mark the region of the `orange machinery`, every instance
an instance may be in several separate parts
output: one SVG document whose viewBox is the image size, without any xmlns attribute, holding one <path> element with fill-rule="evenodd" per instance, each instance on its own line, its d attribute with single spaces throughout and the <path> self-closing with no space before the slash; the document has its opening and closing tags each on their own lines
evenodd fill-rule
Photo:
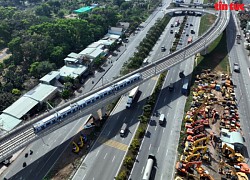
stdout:
<svg viewBox="0 0 250 180">
<path fill-rule="evenodd" d="M 200 120 L 195 121 L 192 123 L 185 123 L 185 127 L 188 128 L 194 128 L 192 127 L 200 125 L 209 126 L 209 120 L 207 119 L 202 119 Z"/>
<path fill-rule="evenodd" d="M 176 167 L 177 171 L 181 173 L 187 174 L 189 170 L 190 166 L 191 166 L 195 165 L 197 169 L 198 168 L 201 167 L 202 163 L 202 161 L 195 161 L 186 163 L 177 162 Z"/>
<path fill-rule="evenodd" d="M 190 135 L 187 136 L 187 141 L 191 141 L 192 142 L 204 137 L 208 136 L 207 135 L 203 133 L 199 134 L 194 136 Z"/>
<path fill-rule="evenodd" d="M 204 131 L 205 130 L 204 125 L 200 125 L 198 126 L 197 126 L 193 128 L 188 128 L 186 132 L 186 134 L 193 135 L 197 134 Z"/>
</svg>

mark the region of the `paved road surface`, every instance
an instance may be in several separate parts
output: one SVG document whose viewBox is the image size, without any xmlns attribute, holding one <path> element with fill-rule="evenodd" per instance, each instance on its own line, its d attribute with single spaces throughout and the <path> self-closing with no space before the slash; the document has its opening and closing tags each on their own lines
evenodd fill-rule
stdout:
<svg viewBox="0 0 250 180">
<path fill-rule="evenodd" d="M 153 179 L 162 180 L 169 179 L 173 179 L 175 163 L 176 162 L 177 150 L 181 125 L 186 98 L 186 97 L 181 95 L 182 82 L 179 77 L 180 69 L 184 71 L 186 75 L 191 73 L 193 68 L 193 58 L 191 58 L 186 61 L 170 69 L 165 81 L 158 101 L 156 107 L 155 111 L 159 114 L 164 113 L 167 121 L 166 127 L 159 126 L 159 116 L 153 116 L 145 138 L 142 145 L 137 158 L 137 162 L 133 168 L 131 176 L 131 180 L 142 179 L 144 173 L 148 155 L 151 153 L 156 155 L 157 162 L 157 166 L 152 172 Z M 200 18 L 196 17 L 188 17 L 188 23 L 191 23 L 195 26 L 191 27 L 189 26 L 186 30 L 187 33 L 183 35 L 183 44 L 187 43 L 187 38 L 186 34 L 190 34 L 190 30 L 192 29 L 198 32 Z M 174 82 L 175 89 L 174 92 L 169 92 L 167 86 Z"/>
<path fill-rule="evenodd" d="M 39 140 L 35 142 L 28 146 L 26 150 L 16 159 L 0 177 L 4 177 L 14 179 L 29 179 L 34 177 L 32 172 L 36 172 L 36 179 L 38 180 L 43 178 L 48 172 L 51 167 L 58 158 L 62 152 L 64 148 L 68 145 L 68 142 L 64 142 L 75 134 L 77 133 L 78 129 L 82 126 L 86 119 L 82 119 L 73 122 L 49 135 L 43 138 L 43 140 Z M 147 31 L 153 25 L 157 18 L 163 16 L 163 13 L 158 10 L 155 11 L 144 24 L 144 29 L 134 36 L 129 38 L 129 42 L 126 47 L 127 49 L 121 57 L 113 65 L 105 76 L 104 80 L 111 79 L 119 74 L 119 70 L 122 65 L 128 58 L 132 53 L 139 43 L 144 37 Z M 83 91 L 87 92 L 92 89 L 95 84 L 91 83 L 92 79 L 87 82 Z M 30 158 L 24 159 L 24 155 L 29 149 L 33 149 L 34 153 Z M 103 73 L 96 73 L 95 76 L 94 81 L 97 82 Z M 22 165 L 25 160 L 28 166 L 24 169 L 22 169 Z M 119 56 L 125 48 L 125 47 L 122 47 Z M 112 60 L 115 61 L 118 57 L 113 57 Z M 59 136 L 59 134 L 65 134 L 63 136 Z M 106 69 L 110 68 L 107 65 Z M 65 132 L 69 132 L 66 135 Z M 61 144 L 61 146 L 57 146 Z M 41 167 L 43 167 L 41 171 Z"/>
<path fill-rule="evenodd" d="M 233 82 L 236 86 L 235 90 L 238 103 L 241 121 L 241 127 L 243 131 L 245 140 L 245 145 L 248 150 L 250 149 L 250 124 L 249 120 L 250 114 L 249 108 L 250 110 L 250 74 L 249 70 L 250 66 L 249 58 L 243 44 L 243 41 L 241 41 L 241 44 L 236 44 L 236 34 L 235 23 L 236 18 L 234 17 L 235 18 L 231 18 L 228 26 L 226 30 L 228 39 L 228 43 L 227 43 L 229 54 L 229 59 L 230 63 Z M 241 69 L 241 73 L 235 73 L 233 70 L 233 63 L 239 63 Z M 246 163 L 247 162 L 250 167 L 249 156 L 248 151 L 247 153 L 246 151 L 244 155 L 247 159 Z M 235 14 L 233 11 L 233 15 L 235 16 Z M 243 34 L 240 36 L 243 37 Z"/>
</svg>

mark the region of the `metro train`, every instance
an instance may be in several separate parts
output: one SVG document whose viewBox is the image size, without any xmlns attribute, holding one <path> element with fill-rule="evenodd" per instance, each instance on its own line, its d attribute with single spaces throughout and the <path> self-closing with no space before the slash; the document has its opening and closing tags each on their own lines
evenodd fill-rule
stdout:
<svg viewBox="0 0 250 180">
<path fill-rule="evenodd" d="M 60 122 L 64 120 L 64 118 L 73 113 L 88 106 L 93 103 L 102 99 L 103 98 L 113 94 L 118 91 L 142 79 L 142 77 L 140 73 L 136 73 L 138 74 L 135 74 L 108 87 L 93 94 L 92 95 L 85 98 L 76 102 L 77 103 L 72 104 L 49 116 L 33 124 L 33 128 L 35 132 L 36 133 L 37 133 L 58 122 Z"/>
</svg>

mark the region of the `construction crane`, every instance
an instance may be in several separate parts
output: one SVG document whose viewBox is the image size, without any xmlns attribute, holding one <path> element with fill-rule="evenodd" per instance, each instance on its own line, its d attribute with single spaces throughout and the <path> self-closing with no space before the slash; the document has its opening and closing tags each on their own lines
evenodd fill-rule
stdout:
<svg viewBox="0 0 250 180">
<path fill-rule="evenodd" d="M 73 141 L 72 143 L 74 146 L 72 150 L 74 153 L 79 153 L 80 149 L 78 145 L 76 145 L 78 144 Z"/>
</svg>

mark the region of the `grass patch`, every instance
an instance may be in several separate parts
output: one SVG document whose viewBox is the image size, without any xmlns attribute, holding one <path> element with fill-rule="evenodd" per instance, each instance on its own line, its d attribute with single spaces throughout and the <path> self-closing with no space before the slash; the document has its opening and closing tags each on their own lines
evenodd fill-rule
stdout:
<svg viewBox="0 0 250 180">
<path fill-rule="evenodd" d="M 211 14 L 206 14 L 201 17 L 199 32 L 199 36 L 206 32 L 211 26 L 215 21 L 216 20 L 216 16 Z"/>
<path fill-rule="evenodd" d="M 196 58 L 195 66 L 192 75 L 191 86 L 191 90 L 196 87 L 195 86 L 194 82 L 196 74 L 201 74 L 202 70 L 205 69 L 210 69 L 213 71 L 224 73 L 228 73 L 229 67 L 229 63 L 228 59 L 227 52 L 226 32 L 224 31 L 207 49 L 207 54 L 205 55 L 200 55 L 200 56 Z M 185 128 L 185 122 L 183 119 L 182 123 L 179 142 L 178 151 L 179 154 L 182 154 L 184 149 L 184 141 L 186 137 Z M 185 107 L 184 110 L 184 118 L 185 116 L 187 111 L 190 109 L 193 97 L 191 92 L 186 101 Z"/>
</svg>

